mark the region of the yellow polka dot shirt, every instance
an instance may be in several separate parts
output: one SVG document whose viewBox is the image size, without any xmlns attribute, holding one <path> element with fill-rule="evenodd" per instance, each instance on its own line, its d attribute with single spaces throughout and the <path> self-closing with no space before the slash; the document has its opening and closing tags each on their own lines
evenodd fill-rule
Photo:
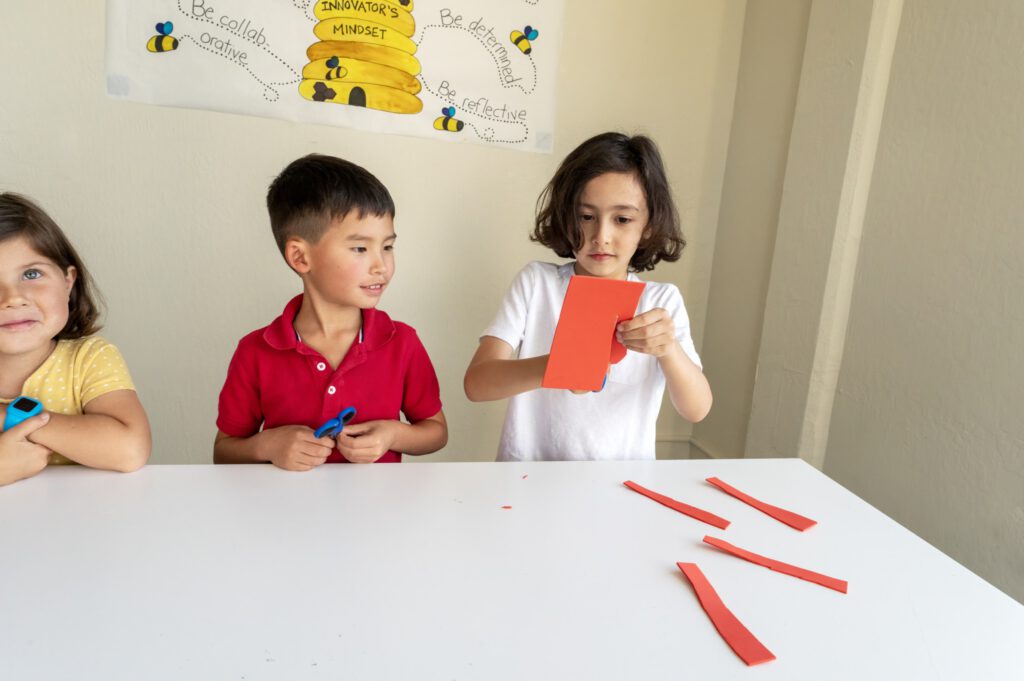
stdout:
<svg viewBox="0 0 1024 681">
<path fill-rule="evenodd" d="M 59 341 L 51 354 L 43 363 L 25 382 L 21 394 L 41 401 L 46 411 L 68 415 L 81 415 L 87 402 L 112 391 L 135 388 L 122 355 L 114 345 L 97 336 L 90 336 L 85 338 Z M 49 464 L 66 464 L 74 462 L 54 452 L 49 458 Z M 3 404 L 12 401 L 0 399 Z"/>
</svg>

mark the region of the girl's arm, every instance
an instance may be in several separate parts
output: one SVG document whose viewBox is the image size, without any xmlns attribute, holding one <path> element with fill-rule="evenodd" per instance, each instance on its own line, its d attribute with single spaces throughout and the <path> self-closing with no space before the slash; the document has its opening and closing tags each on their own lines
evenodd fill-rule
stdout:
<svg viewBox="0 0 1024 681">
<path fill-rule="evenodd" d="M 467 397 L 473 402 L 500 400 L 541 387 L 549 355 L 545 355 L 526 359 L 514 359 L 514 349 L 507 342 L 492 336 L 483 336 L 464 377 L 464 390 Z"/>
<path fill-rule="evenodd" d="M 628 349 L 655 356 L 665 376 L 672 404 L 679 415 L 692 422 L 699 422 L 706 416 L 712 406 L 712 394 L 707 380 L 699 367 L 686 355 L 675 336 L 675 326 L 671 316 L 664 308 L 655 308 L 618 325 L 617 337 Z"/>
<path fill-rule="evenodd" d="M 85 404 L 82 415 L 67 415 L 51 413 L 48 424 L 32 433 L 29 439 L 80 464 L 95 468 L 127 472 L 139 469 L 148 461 L 152 445 L 149 421 L 135 391 L 125 389 L 110 392 L 95 398 Z"/>
<path fill-rule="evenodd" d="M 27 420 L 0 434 L 0 487 L 35 475 L 46 467 L 49 451 L 43 446 L 35 444 L 27 438 L 48 422 L 50 415 L 44 412 Z M 6 407 L 0 404 L 0 418 L 5 417 Z"/>
</svg>

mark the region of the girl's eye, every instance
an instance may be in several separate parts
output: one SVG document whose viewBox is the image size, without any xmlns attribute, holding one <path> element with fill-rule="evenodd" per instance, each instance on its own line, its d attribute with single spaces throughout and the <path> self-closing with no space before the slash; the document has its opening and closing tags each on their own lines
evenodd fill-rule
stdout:
<svg viewBox="0 0 1024 681">
<path fill-rule="evenodd" d="M 623 216 L 621 216 L 617 218 L 617 223 L 622 225 L 629 224 L 632 220 L 631 218 Z"/>
<path fill-rule="evenodd" d="M 353 247 L 352 250 L 357 253 L 364 253 L 368 250 L 367 249 L 366 247 Z"/>
<path fill-rule="evenodd" d="M 578 218 L 580 222 L 587 222 L 593 220 L 594 216 L 590 214 L 579 214 Z"/>
<path fill-rule="evenodd" d="M 390 245 L 386 245 L 384 248 L 385 251 L 393 251 L 395 247 L 393 244 L 388 244 Z"/>
<path fill-rule="evenodd" d="M 29 269 L 24 272 L 23 277 L 28 280 L 35 280 L 40 278 L 44 275 L 40 270 L 36 269 Z"/>
</svg>

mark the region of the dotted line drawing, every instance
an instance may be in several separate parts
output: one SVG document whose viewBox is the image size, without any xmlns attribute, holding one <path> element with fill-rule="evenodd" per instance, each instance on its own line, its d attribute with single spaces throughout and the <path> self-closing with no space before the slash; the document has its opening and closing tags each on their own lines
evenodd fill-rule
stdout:
<svg viewBox="0 0 1024 681">
<path fill-rule="evenodd" d="M 271 101 L 276 101 L 280 95 L 270 86 L 282 86 L 296 84 L 301 81 L 301 75 L 287 62 L 277 54 L 269 49 L 269 41 L 260 46 L 248 41 L 252 46 L 264 51 L 295 76 L 294 80 L 275 82 L 268 84 L 261 79 L 246 65 L 242 64 L 235 59 L 222 54 L 208 48 L 194 38 L 187 36 L 182 36 L 182 38 L 188 37 L 196 44 L 210 52 L 226 59 L 241 66 L 258 82 L 274 92 L 274 98 L 270 99 L 264 91 L 264 97 Z M 192 19 L 208 23 L 219 30 L 224 30 L 224 27 L 219 25 L 208 17 L 197 17 L 185 10 L 182 6 L 181 0 L 177 0 L 177 7 L 183 15 Z M 293 0 L 293 3 L 298 4 L 298 0 Z"/>
<path fill-rule="evenodd" d="M 471 122 L 466 122 L 466 126 L 471 129 L 480 138 L 489 142 L 496 142 L 510 144 L 520 144 L 526 142 L 529 138 L 530 132 L 529 127 L 524 121 L 511 121 L 478 113 L 463 110 L 460 116 L 464 118 L 471 116 L 504 124 L 505 125 L 512 125 L 521 126 L 523 130 L 523 137 L 519 139 L 498 139 L 494 138 L 494 129 L 490 127 L 484 128 L 482 132 Z M 419 80 L 425 89 L 443 102 L 448 101 L 437 92 L 432 89 L 422 76 L 421 73 Z"/>
<path fill-rule="evenodd" d="M 494 61 L 496 66 L 500 69 L 501 65 L 496 55 L 489 49 L 484 41 L 474 32 L 463 26 L 445 26 L 441 24 L 430 24 L 421 27 L 420 33 L 415 42 L 422 48 L 422 43 L 426 30 L 430 28 L 455 29 L 459 29 L 464 31 L 470 35 L 482 45 Z M 521 85 L 504 83 L 499 77 L 499 82 L 502 87 L 506 89 L 518 88 L 525 94 L 530 95 L 536 90 L 537 84 L 537 67 L 531 55 L 525 55 L 529 61 L 533 74 L 533 84 L 528 90 Z"/>
<path fill-rule="evenodd" d="M 310 3 L 305 0 L 293 0 L 293 5 L 298 9 L 302 10 L 304 18 L 305 18 L 313 23 L 319 23 L 312 11 L 312 8 L 316 5 L 316 0 Z"/>
<path fill-rule="evenodd" d="M 214 50 L 198 41 L 189 34 L 185 34 L 180 37 L 180 41 L 189 40 L 198 47 L 237 65 L 243 69 L 257 82 L 264 87 L 262 95 L 269 102 L 277 102 L 280 98 L 280 93 L 273 87 L 290 84 L 291 83 L 267 83 L 254 73 L 248 65 L 242 63 L 236 58 L 232 58 Z"/>
</svg>

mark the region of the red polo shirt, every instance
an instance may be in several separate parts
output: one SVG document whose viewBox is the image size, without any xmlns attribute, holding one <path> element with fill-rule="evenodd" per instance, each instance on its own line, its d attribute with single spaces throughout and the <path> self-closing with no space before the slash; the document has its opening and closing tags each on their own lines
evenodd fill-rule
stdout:
<svg viewBox="0 0 1024 681">
<path fill-rule="evenodd" d="M 282 314 L 268 326 L 250 333 L 241 340 L 230 363 L 225 383 L 220 394 L 217 427 L 231 437 L 249 437 L 261 431 L 288 425 L 303 425 L 315 429 L 350 405 L 358 411 L 353 423 L 384 419 L 398 420 L 401 411 L 411 424 L 433 416 L 441 410 L 438 381 L 430 360 L 414 329 L 406 324 L 392 321 L 387 314 L 376 309 L 362 309 L 362 340 L 354 342 L 335 371 L 317 351 L 298 340 L 293 324 L 303 299 L 301 294 L 289 302 Z M 378 462 L 401 462 L 400 452 L 388 451 Z M 348 462 L 335 448 L 327 462 Z"/>
</svg>

